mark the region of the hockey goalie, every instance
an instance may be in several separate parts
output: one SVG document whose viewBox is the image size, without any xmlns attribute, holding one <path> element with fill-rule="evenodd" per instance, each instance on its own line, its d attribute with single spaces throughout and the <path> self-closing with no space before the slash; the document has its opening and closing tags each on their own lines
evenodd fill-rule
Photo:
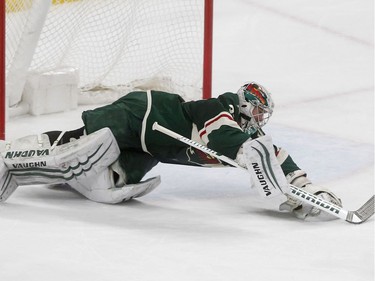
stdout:
<svg viewBox="0 0 375 281">
<path fill-rule="evenodd" d="M 266 165 L 272 169 L 272 175 L 280 187 L 286 184 L 292 184 L 341 207 L 341 200 L 328 189 L 314 184 L 307 178 L 306 172 L 300 169 L 285 149 L 273 145 L 262 129 L 273 113 L 274 104 L 270 93 L 262 85 L 253 82 L 244 84 L 236 93 L 228 92 L 211 99 L 185 102 L 180 95 L 152 90 L 132 92 L 109 105 L 83 112 L 82 117 L 84 127 L 70 131 L 49 131 L 40 135 L 28 136 L 10 142 L 0 141 L 0 202 L 4 202 L 18 186 L 37 184 L 55 184 L 66 183 L 88 199 L 104 203 L 117 203 L 146 195 L 159 185 L 160 177 L 143 180 L 144 176 L 159 162 L 207 167 L 220 166 L 225 164 L 199 150 L 152 129 L 155 122 L 236 161 L 239 165 L 253 171 L 252 178 L 257 178 L 260 187 L 266 195 L 271 192 L 257 168 Z M 325 217 L 319 209 L 286 195 L 285 200 L 280 206 L 280 211 L 289 211 L 299 218 L 314 217 Z"/>
</svg>

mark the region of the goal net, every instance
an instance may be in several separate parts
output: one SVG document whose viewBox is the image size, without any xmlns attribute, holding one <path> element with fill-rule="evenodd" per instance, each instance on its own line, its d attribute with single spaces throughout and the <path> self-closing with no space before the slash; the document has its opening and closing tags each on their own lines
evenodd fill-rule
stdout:
<svg viewBox="0 0 375 281">
<path fill-rule="evenodd" d="M 210 84 L 211 75 L 210 71 L 211 43 L 205 39 L 212 37 L 209 24 L 212 20 L 212 13 L 207 13 L 207 7 L 212 7 L 212 1 L 202 0 L 6 0 L 5 12 L 6 16 L 5 33 L 6 50 L 5 63 L 7 103 L 9 107 L 14 107 L 22 101 L 26 83 L 30 76 L 43 73 L 60 73 L 67 70 L 72 71 L 78 76 L 79 100 L 83 103 L 92 103 L 110 101 L 133 90 L 140 89 L 155 89 L 181 94 L 187 99 L 196 99 L 210 96 L 210 86 L 205 86 L 205 93 L 203 94 L 204 83 Z M 205 61 L 206 70 L 203 71 Z"/>
</svg>

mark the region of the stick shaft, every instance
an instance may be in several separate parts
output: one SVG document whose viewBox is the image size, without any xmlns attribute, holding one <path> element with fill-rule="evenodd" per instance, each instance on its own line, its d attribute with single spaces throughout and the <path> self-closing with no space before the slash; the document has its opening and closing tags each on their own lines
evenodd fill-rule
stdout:
<svg viewBox="0 0 375 281">
<path fill-rule="evenodd" d="M 232 166 L 238 168 L 242 169 L 248 171 L 232 159 L 223 155 L 222 155 L 215 151 L 201 144 L 183 136 L 160 125 L 156 122 L 155 122 L 152 127 L 153 130 L 156 130 L 165 134 L 169 136 L 186 144 L 196 148 Z"/>
</svg>

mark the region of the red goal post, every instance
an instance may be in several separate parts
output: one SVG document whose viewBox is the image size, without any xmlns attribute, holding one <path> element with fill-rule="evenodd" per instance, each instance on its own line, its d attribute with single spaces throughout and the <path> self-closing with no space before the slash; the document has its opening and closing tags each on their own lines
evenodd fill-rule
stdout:
<svg viewBox="0 0 375 281">
<path fill-rule="evenodd" d="M 1 37 L 0 48 L 0 55 L 1 69 L 2 69 L 0 77 L 0 132 L 0 140 L 4 140 L 5 138 L 5 119 L 6 115 L 5 111 L 6 109 L 6 105 L 5 98 L 6 100 L 5 89 L 5 16 L 1 17 L 0 27 L 0 31 L 2 35 Z M 0 1 L 0 13 L 1 15 L 5 15 L 5 1 Z"/>
<path fill-rule="evenodd" d="M 150 88 L 178 93 L 188 99 L 211 98 L 212 59 L 213 0 L 185 0 L 181 1 L 169 0 L 2 0 L 0 5 L 2 18 L 1 27 L 2 38 L 1 45 L 3 70 L 2 74 L 0 100 L 0 140 L 5 138 L 5 121 L 8 116 L 13 116 L 13 109 L 30 100 L 30 94 L 25 99 L 25 89 L 30 77 L 55 72 L 60 74 L 67 67 L 79 74 L 78 87 L 86 98 L 92 92 L 95 99 L 100 92 L 115 91 L 121 95 L 134 89 L 143 89 Z M 25 14 L 28 19 L 22 19 Z"/>
</svg>

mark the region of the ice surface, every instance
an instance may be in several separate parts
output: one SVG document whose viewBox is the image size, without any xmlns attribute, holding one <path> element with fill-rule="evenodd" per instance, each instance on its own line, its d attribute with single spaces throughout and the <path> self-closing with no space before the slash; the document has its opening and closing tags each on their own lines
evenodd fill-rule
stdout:
<svg viewBox="0 0 375 281">
<path fill-rule="evenodd" d="M 74 192 L 61 187 L 32 186 L 19 188 L 0 209 L 0 279 L 6 281 L 31 280 L 86 280 L 90 281 L 117 280 L 141 281 L 156 280 L 216 280 L 239 280 L 368 281 L 374 280 L 374 218 L 361 225 L 352 225 L 339 220 L 328 222 L 302 222 L 284 213 L 279 213 L 273 205 L 258 198 L 250 188 L 247 175 L 233 168 L 210 169 L 165 165 L 158 165 L 148 176 L 162 174 L 162 184 L 151 194 L 134 201 L 113 206 L 90 202 Z M 215 1 L 214 64 L 214 96 L 226 91 L 236 91 L 243 82 L 253 80 L 263 84 L 272 92 L 276 103 L 275 114 L 264 130 L 273 137 L 274 142 L 286 148 L 301 167 L 308 171 L 314 182 L 329 187 L 342 198 L 345 208 L 353 210 L 361 206 L 374 192 L 374 25 L 374 5 L 372 0 L 266 0 Z M 79 113 L 88 107 L 81 107 L 78 111 L 35 117 L 25 116 L 12 119 L 7 124 L 7 139 L 53 129 L 71 129 L 82 125 Z"/>
</svg>

